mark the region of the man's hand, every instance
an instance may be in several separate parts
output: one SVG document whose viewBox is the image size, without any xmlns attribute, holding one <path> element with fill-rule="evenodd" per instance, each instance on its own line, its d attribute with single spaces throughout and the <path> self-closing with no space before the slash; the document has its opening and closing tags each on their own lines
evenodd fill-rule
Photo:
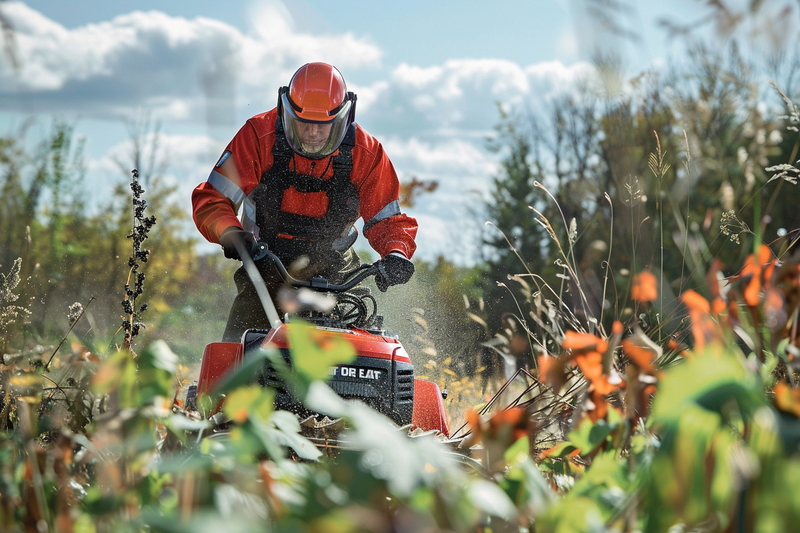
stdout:
<svg viewBox="0 0 800 533">
<path fill-rule="evenodd" d="M 375 277 L 376 285 L 381 292 L 386 292 L 389 286 L 407 283 L 415 272 L 414 264 L 399 252 L 391 252 L 377 263 L 380 272 Z"/>
<path fill-rule="evenodd" d="M 245 231 L 237 227 L 233 226 L 226 229 L 220 237 L 220 243 L 223 247 L 225 258 L 241 260 L 240 256 L 236 248 L 236 243 L 241 242 L 246 250 L 251 254 L 256 242 L 255 237 L 251 232 Z"/>
</svg>

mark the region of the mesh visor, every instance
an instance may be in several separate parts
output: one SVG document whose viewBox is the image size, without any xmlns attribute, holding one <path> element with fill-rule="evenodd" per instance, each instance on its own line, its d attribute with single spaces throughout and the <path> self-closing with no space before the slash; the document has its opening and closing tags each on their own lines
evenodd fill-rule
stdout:
<svg viewBox="0 0 800 533">
<path fill-rule="evenodd" d="M 348 118 L 350 115 L 352 100 L 347 100 L 340 106 L 335 114 L 328 121 L 313 121 L 300 118 L 297 114 L 286 94 L 284 92 L 281 96 L 282 104 L 282 116 L 286 138 L 290 146 L 297 154 L 310 159 L 320 159 L 326 157 L 336 151 L 346 135 L 349 124 Z"/>
</svg>

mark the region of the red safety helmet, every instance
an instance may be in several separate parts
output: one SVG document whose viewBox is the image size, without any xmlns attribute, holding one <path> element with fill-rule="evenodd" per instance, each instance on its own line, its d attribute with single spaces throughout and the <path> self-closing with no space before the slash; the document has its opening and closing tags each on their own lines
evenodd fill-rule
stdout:
<svg viewBox="0 0 800 533">
<path fill-rule="evenodd" d="M 305 64 L 292 76 L 289 86 L 280 88 L 278 107 L 282 117 L 286 139 L 293 150 L 301 156 L 316 159 L 327 157 L 339 147 L 345 136 L 350 125 L 354 122 L 356 95 L 347 91 L 344 79 L 339 70 L 329 64 L 319 62 Z"/>
</svg>

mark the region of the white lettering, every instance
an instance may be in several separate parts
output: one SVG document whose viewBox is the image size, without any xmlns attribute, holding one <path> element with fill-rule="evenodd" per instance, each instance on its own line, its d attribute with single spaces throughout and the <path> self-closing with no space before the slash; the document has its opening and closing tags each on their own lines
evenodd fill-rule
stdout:
<svg viewBox="0 0 800 533">
<path fill-rule="evenodd" d="M 344 367 L 333 367 L 329 368 L 329 375 L 333 377 L 339 376 L 341 377 L 368 380 L 381 380 L 382 370 L 365 368 L 342 366 Z"/>
</svg>

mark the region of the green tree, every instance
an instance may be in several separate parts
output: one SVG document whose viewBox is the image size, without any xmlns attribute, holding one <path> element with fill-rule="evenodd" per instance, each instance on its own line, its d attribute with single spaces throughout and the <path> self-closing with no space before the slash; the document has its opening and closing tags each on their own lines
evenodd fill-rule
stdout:
<svg viewBox="0 0 800 533">
<path fill-rule="evenodd" d="M 145 338 L 174 340 L 181 356 L 198 358 L 204 344 L 220 338 L 223 305 L 210 305 L 209 298 L 222 302 L 233 297 L 229 281 L 231 268 L 216 261 L 198 260 L 194 247 L 197 240 L 187 235 L 187 214 L 175 198 L 176 186 L 168 185 L 158 158 L 149 157 L 148 144 L 141 139 L 135 144 L 130 166 L 123 178 L 92 214 L 85 206 L 83 141 L 75 138 L 73 125 L 55 120 L 49 136 L 31 149 L 26 148 L 24 134 L 0 137 L 0 265 L 8 270 L 18 257 L 21 261 L 18 304 L 31 310 L 26 327 L 28 344 L 55 343 L 64 332 L 64 325 L 69 306 L 76 302 L 84 304 L 86 321 L 75 332 L 95 350 L 106 347 L 121 325 L 121 301 L 129 271 L 128 260 L 132 252 L 132 241 L 127 237 L 134 221 L 128 182 L 135 163 L 145 163 L 147 210 L 156 216 L 157 222 L 146 244 L 151 253 L 142 270 L 147 276 L 147 301 L 149 308 Z M 213 310 L 209 318 L 217 328 L 208 327 L 204 319 L 194 315 L 195 304 Z M 158 144 L 158 136 L 142 135 Z"/>
<path fill-rule="evenodd" d="M 574 309 L 584 325 L 603 316 L 606 328 L 612 319 L 634 311 L 628 300 L 631 273 L 650 268 L 659 277 L 659 322 L 674 315 L 676 296 L 688 287 L 700 288 L 711 261 L 718 258 L 735 270 L 755 244 L 754 233 L 774 240 L 778 229 L 792 230 L 799 222 L 776 195 L 777 183 L 768 184 L 767 166 L 790 161 L 796 156 L 795 142 L 782 140 L 786 125 L 784 103 L 765 78 L 766 64 L 743 57 L 735 46 L 721 52 L 697 44 L 683 63 L 675 65 L 665 74 L 645 73 L 628 82 L 629 90 L 615 94 L 592 92 L 588 85 L 576 87 L 579 96 L 557 99 L 550 104 L 550 120 L 502 116 L 499 141 L 507 154 L 486 205 L 489 218 L 510 240 L 487 233 L 487 265 L 491 282 L 505 281 L 505 275 L 529 271 L 552 282 L 557 274 L 568 277 L 553 288 Z M 598 63 L 596 71 L 602 88 L 626 85 L 605 79 L 620 73 L 612 60 Z M 746 238 L 749 245 L 737 246 L 727 233 Z M 507 301 L 499 308 L 513 312 L 515 305 Z M 523 260 L 514 265 L 515 250 L 522 252 Z M 791 64 L 781 66 L 783 72 L 795 72 Z M 487 287 L 487 294 L 497 294 L 498 289 Z M 572 274 L 563 265 L 572 264 Z"/>
</svg>

